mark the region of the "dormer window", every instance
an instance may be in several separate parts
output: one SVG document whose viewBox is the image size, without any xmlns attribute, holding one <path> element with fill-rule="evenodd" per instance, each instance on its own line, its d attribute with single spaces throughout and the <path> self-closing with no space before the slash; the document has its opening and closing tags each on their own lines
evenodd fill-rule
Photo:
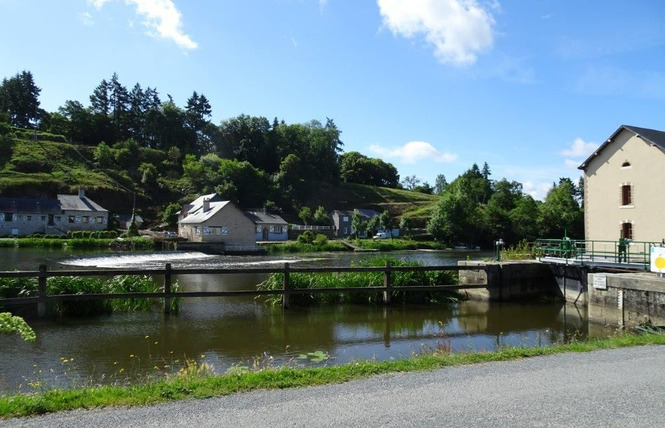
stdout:
<svg viewBox="0 0 665 428">
<path fill-rule="evenodd" d="M 630 168 L 631 166 L 631 164 L 627 161 L 623 162 L 623 163 L 621 167 L 624 168 Z"/>
</svg>

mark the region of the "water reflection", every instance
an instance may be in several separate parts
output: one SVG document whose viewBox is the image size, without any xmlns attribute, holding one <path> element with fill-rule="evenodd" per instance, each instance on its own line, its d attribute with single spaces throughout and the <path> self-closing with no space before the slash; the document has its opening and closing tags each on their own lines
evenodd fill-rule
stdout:
<svg viewBox="0 0 665 428">
<path fill-rule="evenodd" d="M 282 310 L 248 297 L 183 299 L 179 315 L 164 316 L 160 313 L 130 313 L 84 319 L 31 320 L 38 336 L 35 344 L 29 344 L 9 335 L 0 339 L 0 392 L 40 389 L 47 385 L 59 387 L 89 383 L 111 383 L 146 377 L 152 374 L 177 371 L 186 357 L 208 362 L 220 373 L 233 365 L 250 365 L 263 355 L 269 355 L 273 364 L 294 363 L 298 354 L 321 350 L 332 356 L 327 364 L 339 364 L 358 359 L 391 360 L 433 349 L 449 349 L 454 352 L 474 350 L 494 350 L 499 347 L 517 345 L 536 346 L 586 337 L 588 329 L 585 310 L 571 305 L 555 304 L 516 304 L 468 301 L 455 304 L 376 306 L 332 305 Z M 237 266 L 249 263 L 300 263 L 306 265 L 347 265 L 367 255 L 340 255 L 288 256 L 256 258 L 189 257 L 171 261 L 185 266 Z M 233 275 L 179 275 L 177 279 L 186 290 L 210 291 L 251 289 L 266 277 L 258 274 Z M 123 255 L 95 254 L 65 254 L 54 252 L 30 252 L 31 262 L 47 260 L 50 269 L 64 269 L 102 263 L 125 268 L 136 261 Z M 456 264 L 456 257 L 443 252 L 421 253 L 406 252 L 395 254 L 402 258 L 423 258 L 425 264 Z M 148 254 L 142 255 L 141 267 L 145 264 L 162 267 L 166 258 Z M 14 258 L 4 258 L 5 253 L 0 249 L 0 259 L 23 266 L 29 261 L 21 258 L 27 253 L 14 253 Z"/>
</svg>

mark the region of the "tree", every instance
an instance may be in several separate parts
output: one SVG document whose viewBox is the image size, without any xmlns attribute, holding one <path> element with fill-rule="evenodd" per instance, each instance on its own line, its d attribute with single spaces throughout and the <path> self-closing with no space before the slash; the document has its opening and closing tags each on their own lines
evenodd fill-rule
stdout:
<svg viewBox="0 0 665 428">
<path fill-rule="evenodd" d="M 203 94 L 199 95 L 195 90 L 192 95 L 187 101 L 185 112 L 185 126 L 190 131 L 191 145 L 195 153 L 203 153 L 212 149 L 210 135 L 206 132 L 210 123 L 209 119 L 212 111 L 211 106 L 207 98 Z"/>
<path fill-rule="evenodd" d="M 355 239 L 358 239 L 358 235 L 360 232 L 365 230 L 366 226 L 364 219 L 362 215 L 359 211 L 354 211 L 353 215 L 352 216 L 351 223 Z"/>
<path fill-rule="evenodd" d="M 104 168 L 108 168 L 112 166 L 114 161 L 114 155 L 113 151 L 106 143 L 102 141 L 97 146 L 94 151 L 93 156 L 96 163 L 99 167 Z"/>
<path fill-rule="evenodd" d="M 411 217 L 407 214 L 406 214 L 402 216 L 402 217 L 399 224 L 400 230 L 400 234 L 405 234 L 403 235 L 410 236 L 410 232 L 413 227 L 413 221 Z"/>
<path fill-rule="evenodd" d="M 327 225 L 329 222 L 329 217 L 327 212 L 323 206 L 318 206 L 313 216 L 314 223 L 318 225 Z"/>
<path fill-rule="evenodd" d="M 383 162 L 381 159 L 369 158 L 357 152 L 350 152 L 340 155 L 340 177 L 344 182 L 348 182 L 385 187 L 396 188 L 399 186 L 399 175 L 396 168 L 392 164 Z"/>
<path fill-rule="evenodd" d="M 437 205 L 432 217 L 427 225 L 427 230 L 436 239 L 452 245 L 462 243 L 473 244 L 477 233 L 476 226 L 473 220 L 475 217 L 477 206 L 468 195 L 462 193 L 452 192 L 446 192 Z"/>
<path fill-rule="evenodd" d="M 438 195 L 442 195 L 448 185 L 448 184 L 444 175 L 442 174 L 437 175 L 437 176 L 435 180 L 434 193 Z"/>
<path fill-rule="evenodd" d="M 161 218 L 162 222 L 166 223 L 169 227 L 174 228 L 177 224 L 178 220 L 178 216 L 182 208 L 181 204 L 174 203 L 170 203 L 164 210 Z"/>
<path fill-rule="evenodd" d="M 28 71 L 22 71 L 9 79 L 4 78 L 0 87 L 0 112 L 8 114 L 10 123 L 15 126 L 25 128 L 29 128 L 33 126 L 32 122 L 36 122 L 39 117 L 39 96 L 41 89 L 36 86 L 32 73 Z"/>
<path fill-rule="evenodd" d="M 421 182 L 422 181 L 415 176 L 416 175 L 412 175 L 404 178 L 401 184 L 407 190 L 412 190 L 418 186 L 419 186 Z"/>
<path fill-rule="evenodd" d="M 541 207 L 541 232 L 542 236 L 554 238 L 562 237 L 566 235 L 572 238 L 583 238 L 584 231 L 583 224 L 583 211 L 580 207 L 576 197 L 576 188 L 573 182 L 568 178 L 561 178 L 558 183 L 549 191 L 544 202 Z"/>
<path fill-rule="evenodd" d="M 365 223 L 365 231 L 368 238 L 373 236 L 376 232 L 376 231 L 380 224 L 380 221 L 379 216 L 375 216 L 371 218 Z"/>
<path fill-rule="evenodd" d="M 308 207 L 302 207 L 298 214 L 298 216 L 305 225 L 309 224 L 309 220 L 310 221 L 312 217 L 312 213 L 310 208 Z"/>
<path fill-rule="evenodd" d="M 393 220 L 390 214 L 387 210 L 384 210 L 379 216 L 379 223 L 382 229 L 390 234 L 391 239 L 392 237 L 392 232 Z"/>
</svg>

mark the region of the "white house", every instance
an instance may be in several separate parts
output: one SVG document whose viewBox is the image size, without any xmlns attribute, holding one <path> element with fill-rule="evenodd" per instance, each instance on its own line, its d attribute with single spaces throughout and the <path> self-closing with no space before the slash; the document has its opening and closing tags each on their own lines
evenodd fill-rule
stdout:
<svg viewBox="0 0 665 428">
<path fill-rule="evenodd" d="M 585 240 L 611 240 L 616 241 L 623 236 L 634 241 L 661 242 L 665 237 L 665 222 L 663 218 L 665 207 L 665 132 L 632 126 L 622 125 L 579 167 L 584 173 Z"/>
</svg>

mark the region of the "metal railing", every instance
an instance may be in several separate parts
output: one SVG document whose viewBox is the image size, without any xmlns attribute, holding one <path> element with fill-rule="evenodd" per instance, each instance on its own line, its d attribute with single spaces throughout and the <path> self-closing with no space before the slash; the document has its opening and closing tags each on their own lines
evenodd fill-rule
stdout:
<svg viewBox="0 0 665 428">
<path fill-rule="evenodd" d="M 624 265 L 633 269 L 637 268 L 645 270 L 650 270 L 650 249 L 654 246 L 660 246 L 661 243 L 637 241 L 582 240 L 564 239 L 537 239 L 535 245 L 536 254 L 539 258 L 548 257 L 564 259 L 583 265 Z"/>
</svg>

